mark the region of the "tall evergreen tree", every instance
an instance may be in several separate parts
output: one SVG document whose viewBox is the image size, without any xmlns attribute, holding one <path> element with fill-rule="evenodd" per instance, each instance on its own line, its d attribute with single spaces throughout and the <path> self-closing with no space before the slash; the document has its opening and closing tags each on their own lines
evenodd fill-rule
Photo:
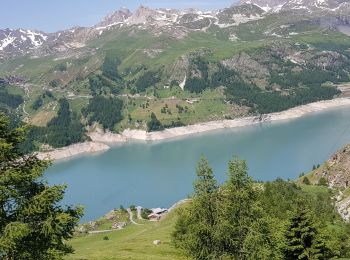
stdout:
<svg viewBox="0 0 350 260">
<path fill-rule="evenodd" d="M 213 172 L 205 158 L 202 158 L 199 163 L 197 169 L 197 179 L 194 184 L 194 193 L 192 202 L 188 208 L 180 212 L 180 216 L 176 224 L 173 239 L 176 246 L 183 249 L 195 259 L 217 259 L 220 254 L 215 239 L 215 228 L 217 220 L 217 195 L 218 187 Z"/>
<path fill-rule="evenodd" d="M 194 185 L 195 190 L 191 204 L 180 212 L 173 235 L 173 239 L 176 245 L 186 251 L 188 255 L 196 259 L 280 259 L 281 255 L 277 241 L 279 232 L 278 228 L 272 227 L 272 220 L 265 215 L 258 203 L 258 192 L 254 187 L 252 179 L 248 176 L 246 162 L 236 159 L 229 162 L 229 179 L 223 186 L 219 188 L 207 161 L 203 158 L 199 164 L 197 170 L 197 180 Z"/>
<path fill-rule="evenodd" d="M 211 197 L 212 194 L 216 192 L 218 187 L 217 182 L 214 176 L 212 168 L 209 165 L 208 161 L 203 156 L 199 161 L 196 172 L 197 178 L 197 179 L 194 183 L 194 189 L 195 193 L 194 196 L 198 199 L 202 197 L 203 196 L 207 197 Z"/>
<path fill-rule="evenodd" d="M 244 240 L 244 254 L 243 259 L 266 260 L 283 259 L 283 255 L 281 250 L 283 245 L 283 231 L 284 226 L 281 222 L 277 221 L 269 216 L 260 212 L 261 213 L 258 219 L 252 223 L 246 236 Z"/>
<path fill-rule="evenodd" d="M 159 131 L 164 130 L 164 126 L 161 123 L 157 118 L 155 114 L 152 111 L 151 115 L 151 119 L 148 123 L 147 121 L 147 127 L 149 132 L 155 131 Z"/>
<path fill-rule="evenodd" d="M 221 245 L 224 251 L 236 259 L 245 259 L 245 255 L 246 255 L 244 242 L 254 222 L 260 215 L 260 211 L 256 204 L 257 200 L 257 191 L 254 190 L 253 185 L 253 180 L 248 175 L 246 162 L 236 158 L 229 162 L 229 173 L 228 171 L 229 178 L 221 193 L 222 202 L 221 204 L 221 212 L 219 228 L 219 239 L 221 239 Z"/>
<path fill-rule="evenodd" d="M 299 211 L 298 209 L 292 217 L 291 217 L 289 226 L 286 232 L 285 259 L 301 259 L 305 260 L 318 259 L 329 259 L 335 256 L 334 252 L 332 252 L 332 249 L 328 247 L 330 239 L 322 230 L 320 224 L 317 222 L 315 217 L 310 210 L 301 205 Z"/>
<path fill-rule="evenodd" d="M 23 141 L 26 128 L 22 127 L 10 130 L 9 125 L 9 120 L 2 114 L 0 114 L 0 258 L 11 259 L 59 259 L 64 255 L 72 252 L 72 248 L 64 243 L 65 240 L 71 238 L 75 227 L 79 220 L 82 214 L 82 209 L 73 207 L 61 207 L 58 203 L 63 199 L 65 186 L 49 186 L 42 178 L 45 169 L 49 166 L 49 162 L 40 160 L 34 155 L 27 156 L 19 152 L 18 145 Z"/>
</svg>

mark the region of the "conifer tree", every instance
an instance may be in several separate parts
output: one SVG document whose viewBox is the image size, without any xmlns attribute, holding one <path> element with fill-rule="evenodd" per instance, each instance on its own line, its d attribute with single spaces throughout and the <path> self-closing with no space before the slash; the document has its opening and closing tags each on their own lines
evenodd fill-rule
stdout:
<svg viewBox="0 0 350 260">
<path fill-rule="evenodd" d="M 217 259 L 220 253 L 218 251 L 217 244 L 215 240 L 215 228 L 217 220 L 217 192 L 218 188 L 217 183 L 214 177 L 213 171 L 205 158 L 201 158 L 197 168 L 197 179 L 194 184 L 194 193 L 192 202 L 187 209 L 181 211 L 177 223 L 176 221 L 175 231 L 173 234 L 173 239 L 176 246 L 183 249 L 195 259 Z"/>
<path fill-rule="evenodd" d="M 226 184 L 222 190 L 221 197 L 223 201 L 221 204 L 222 211 L 221 211 L 219 228 L 220 232 L 221 245 L 230 255 L 236 259 L 244 259 L 245 253 L 244 247 L 244 242 L 251 226 L 258 217 L 260 211 L 256 204 L 257 198 L 257 193 L 253 188 L 253 181 L 248 175 L 246 162 L 236 158 L 229 162 L 229 173 L 228 171 L 229 178 Z"/>
<path fill-rule="evenodd" d="M 291 218 L 289 226 L 287 229 L 285 237 L 286 237 L 285 259 L 303 259 L 307 260 L 316 259 L 329 259 L 335 256 L 331 248 L 328 247 L 327 241 L 332 240 L 323 231 L 320 224 L 316 220 L 311 211 L 307 209 L 301 204 L 299 211 L 298 209 Z"/>
<path fill-rule="evenodd" d="M 148 123 L 147 121 L 147 127 L 149 132 L 155 131 L 159 131 L 164 130 L 164 126 L 161 123 L 157 118 L 155 114 L 152 111 L 151 115 L 151 119 Z"/>
<path fill-rule="evenodd" d="M 35 155 L 25 155 L 19 152 L 18 145 L 24 140 L 24 136 L 26 131 L 25 127 L 10 129 L 9 124 L 9 120 L 2 114 L 0 114 L 0 258 L 9 259 L 59 259 L 64 255 L 72 252 L 72 248 L 65 244 L 65 240 L 71 238 L 75 227 L 79 220 L 82 214 L 82 209 L 73 207 L 63 207 L 58 204 L 63 199 L 65 186 L 49 186 L 43 179 L 43 173 L 50 163 L 46 161 L 39 160 Z"/>
</svg>

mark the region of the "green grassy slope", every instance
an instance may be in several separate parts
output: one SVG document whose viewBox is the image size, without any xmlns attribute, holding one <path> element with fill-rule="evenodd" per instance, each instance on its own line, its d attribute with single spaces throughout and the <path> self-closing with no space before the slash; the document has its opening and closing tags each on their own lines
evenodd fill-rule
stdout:
<svg viewBox="0 0 350 260">
<path fill-rule="evenodd" d="M 88 235 L 75 238 L 68 243 L 76 250 L 74 254 L 65 259 L 139 259 L 145 260 L 147 259 L 162 260 L 172 259 L 176 260 L 187 259 L 182 253 L 171 245 L 171 239 L 170 235 L 173 229 L 176 217 L 176 212 L 171 212 L 168 216 L 159 222 L 142 222 L 142 225 L 129 224 L 125 229 L 114 231 L 108 233 Z M 161 245 L 156 245 L 152 244 L 154 240 L 161 240 Z M 107 235 L 110 240 L 103 240 Z"/>
<path fill-rule="evenodd" d="M 146 260 L 150 259 L 161 260 L 174 259 L 172 260 L 188 259 L 181 251 L 173 247 L 171 243 L 171 236 L 177 216 L 176 211 L 173 211 L 159 222 L 140 222 L 142 225 L 129 224 L 125 229 L 101 234 L 92 234 L 74 238 L 69 243 L 75 250 L 74 254 L 65 258 L 68 259 L 141 259 Z M 303 191 L 307 193 L 311 197 L 324 196 L 330 193 L 328 188 L 323 186 L 307 185 L 299 184 Z M 161 240 L 161 245 L 153 245 L 153 240 Z M 341 227 L 335 223 L 331 228 L 336 228 Z M 103 240 L 107 236 L 110 240 Z"/>
<path fill-rule="evenodd" d="M 38 58 L 26 56 L 0 63 L 0 77 L 7 75 L 19 75 L 25 77 L 28 84 L 22 94 L 25 101 L 24 108 L 19 110 L 20 116 L 36 126 L 44 126 L 57 114 L 57 100 L 68 97 L 71 109 L 79 116 L 80 121 L 85 122 L 86 118 L 80 117 L 82 108 L 86 107 L 93 95 L 118 96 L 124 100 L 123 120 L 115 125 L 111 131 L 122 131 L 127 128 L 136 129 L 144 129 L 153 112 L 165 127 L 232 118 L 254 114 L 275 112 L 299 105 L 324 99 L 330 99 L 336 96 L 335 85 L 349 80 L 350 44 L 349 37 L 339 32 L 321 27 L 312 22 L 312 17 L 274 14 L 267 16 L 263 19 L 225 28 L 220 28 L 214 24 L 206 30 L 192 31 L 182 37 L 174 37 L 169 31 L 156 35 L 148 29 L 142 29 L 137 26 L 125 27 L 106 31 L 98 37 L 86 43 L 85 47 L 72 51 L 73 54 L 60 54 Z M 52 92 L 54 99 L 43 98 L 43 105 L 37 109 L 32 109 L 33 105 L 46 90 Z M 108 59 L 116 61 L 109 70 L 117 74 L 116 78 L 109 78 L 104 73 L 103 67 Z M 142 88 L 138 87 L 138 82 L 147 73 L 156 74 L 156 80 L 146 82 Z M 102 83 L 96 87 L 89 81 L 93 77 L 100 77 Z M 179 86 L 186 76 L 188 85 L 183 92 Z M 308 82 L 310 78 L 322 78 L 320 82 Z M 320 87 L 325 83 L 330 86 L 328 90 Z M 179 106 L 186 108 L 185 112 L 178 110 Z M 170 111 L 162 112 L 167 104 Z M 200 90 L 194 90 L 196 83 Z M 127 99 L 124 94 L 133 95 Z M 106 81 L 113 87 L 106 86 Z M 199 102 L 192 103 L 193 98 Z M 305 61 L 297 62 L 305 57 Z M 99 92 L 94 92 L 95 87 Z"/>
</svg>

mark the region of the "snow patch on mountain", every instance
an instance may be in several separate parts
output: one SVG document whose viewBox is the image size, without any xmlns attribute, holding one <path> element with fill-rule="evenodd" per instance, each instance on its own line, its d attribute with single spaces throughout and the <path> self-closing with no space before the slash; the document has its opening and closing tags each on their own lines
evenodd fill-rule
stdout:
<svg viewBox="0 0 350 260">
<path fill-rule="evenodd" d="M 15 30 L 9 29 L 0 30 L 0 51 L 10 51 L 8 52 L 17 51 L 22 51 L 28 49 L 35 49 L 41 47 L 45 42 L 48 38 L 48 36 L 42 33 L 30 30 L 25 30 L 19 29 Z"/>
<path fill-rule="evenodd" d="M 1 51 L 9 45 L 13 43 L 16 39 L 15 37 L 11 37 L 11 35 L 9 35 L 9 36 L 2 40 L 1 39 L 0 49 Z"/>
<path fill-rule="evenodd" d="M 26 34 L 31 41 L 34 47 L 38 47 L 40 46 L 46 41 L 47 37 L 48 36 L 42 35 L 44 34 L 34 32 L 30 30 L 27 30 L 26 33 L 28 34 Z"/>
<path fill-rule="evenodd" d="M 187 36 L 192 31 L 206 31 L 213 26 L 224 28 L 238 26 L 243 23 L 247 23 L 258 20 L 263 19 L 272 13 L 276 13 L 287 11 L 299 12 L 312 14 L 314 12 L 320 14 L 332 12 L 337 15 L 337 19 L 340 17 L 347 17 L 350 13 L 350 4 L 348 0 L 243 0 L 238 4 L 221 10 L 209 11 L 205 12 L 192 9 L 183 10 L 167 9 L 152 9 L 141 5 L 134 13 L 125 8 L 116 11 L 107 16 L 99 23 L 92 27 L 77 27 L 53 33 L 48 34 L 33 30 L 25 30 L 21 29 L 15 30 L 8 29 L 0 30 L 0 58 L 11 58 L 16 56 L 29 54 L 41 57 L 45 55 L 58 54 L 65 56 L 65 54 L 73 55 L 77 49 L 85 47 L 88 41 L 102 36 L 105 31 L 109 31 L 127 28 L 134 28 L 137 30 L 145 30 L 154 36 L 158 36 L 165 34 L 176 39 L 181 39 Z M 345 31 L 350 23 L 335 23 L 331 21 L 327 23 L 331 26 L 346 26 Z M 265 34 L 275 37 L 282 37 L 279 32 L 270 31 Z M 234 33 L 230 33 L 229 40 L 234 41 L 240 40 Z M 293 36 L 293 31 L 288 35 Z"/>
<path fill-rule="evenodd" d="M 258 6 L 262 9 L 267 12 L 274 12 L 276 13 L 281 11 L 296 10 L 302 10 L 306 11 L 310 13 L 317 11 L 335 11 L 339 10 L 340 6 L 346 3 L 342 0 L 241 0 L 239 4 L 252 4 Z"/>
</svg>

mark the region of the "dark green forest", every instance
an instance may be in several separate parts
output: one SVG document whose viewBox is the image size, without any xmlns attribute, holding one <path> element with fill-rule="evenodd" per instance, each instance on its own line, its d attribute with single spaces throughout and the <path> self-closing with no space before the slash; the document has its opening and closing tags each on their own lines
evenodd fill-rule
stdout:
<svg viewBox="0 0 350 260">
<path fill-rule="evenodd" d="M 100 123 L 104 129 L 110 129 L 110 130 L 114 129 L 115 124 L 123 119 L 122 113 L 123 107 L 123 100 L 116 98 L 108 98 L 101 96 L 97 96 L 90 100 L 88 106 L 82 109 L 82 113 L 88 120 L 89 124 L 96 122 Z"/>
<path fill-rule="evenodd" d="M 7 89 L 8 85 L 2 84 L 0 84 L 0 110 L 4 112 L 10 112 L 10 111 L 15 109 L 24 102 L 23 97 L 19 95 L 14 95 L 9 93 Z"/>
<path fill-rule="evenodd" d="M 117 69 L 121 62 L 120 61 L 120 60 L 112 55 L 107 54 L 105 58 L 104 62 L 101 69 L 102 71 L 102 75 L 112 80 L 121 80 L 121 76 L 119 74 Z"/>
<path fill-rule="evenodd" d="M 279 92 L 266 92 L 255 86 L 251 86 L 243 82 L 238 82 L 227 87 L 226 94 L 228 99 L 238 104 L 250 107 L 252 112 L 263 114 L 282 111 L 293 107 L 322 100 L 332 99 L 336 95 L 340 93 L 340 91 L 332 87 L 311 86 L 300 89 L 291 90 L 287 96 Z"/>
<path fill-rule="evenodd" d="M 59 102 L 60 107 L 56 117 L 49 121 L 46 127 L 40 127 L 32 126 L 28 132 L 27 137 L 25 142 L 21 143 L 20 147 L 23 152 L 30 152 L 39 149 L 38 145 L 43 144 L 48 144 L 54 148 L 59 148 L 87 140 L 85 133 L 85 129 L 80 120 L 79 116 L 71 111 L 68 101 L 65 99 L 60 99 Z"/>
<path fill-rule="evenodd" d="M 155 131 L 159 131 L 164 130 L 164 126 L 161 123 L 157 118 L 155 114 L 153 113 L 152 112 L 151 117 L 150 121 L 147 124 L 148 131 L 150 132 Z"/>
<path fill-rule="evenodd" d="M 279 71 L 272 71 L 269 80 L 270 85 L 276 84 L 280 86 L 282 90 L 278 91 L 270 89 L 263 89 L 241 77 L 237 71 L 227 68 L 220 64 L 217 64 L 218 69 L 209 78 L 208 73 L 208 65 L 201 59 L 193 61 L 193 65 L 200 73 L 203 77 L 191 77 L 186 81 L 185 89 L 194 93 L 200 93 L 206 89 L 224 86 L 227 99 L 237 104 L 247 106 L 251 108 L 251 112 L 263 114 L 285 110 L 297 106 L 317 101 L 331 99 L 336 95 L 340 94 L 340 91 L 331 86 L 323 86 L 323 83 L 330 82 L 336 84 L 349 81 L 349 74 L 341 68 L 330 70 L 323 70 L 315 68 L 306 68 L 299 72 L 293 72 L 290 62 L 284 62 L 278 61 L 281 67 Z"/>
<path fill-rule="evenodd" d="M 120 88 L 119 80 L 115 81 L 108 78 L 102 75 L 92 75 L 88 77 L 89 81 L 89 87 L 93 96 L 103 95 L 112 94 L 119 94 L 121 89 Z"/>
<path fill-rule="evenodd" d="M 159 75 L 156 72 L 148 71 L 145 73 L 140 77 L 139 77 L 135 83 L 136 89 L 140 92 L 144 92 L 147 88 L 152 87 L 160 81 Z"/>
</svg>

